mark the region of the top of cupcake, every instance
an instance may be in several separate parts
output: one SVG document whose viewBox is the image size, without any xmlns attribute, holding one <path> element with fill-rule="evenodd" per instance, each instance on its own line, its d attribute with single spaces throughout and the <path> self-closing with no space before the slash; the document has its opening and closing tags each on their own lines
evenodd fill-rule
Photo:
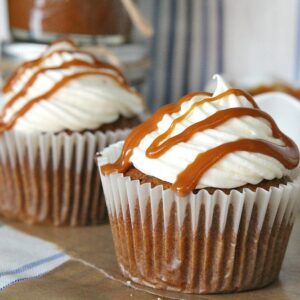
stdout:
<svg viewBox="0 0 300 300">
<path fill-rule="evenodd" d="M 295 143 L 279 130 L 273 119 L 266 113 L 259 109 L 253 98 L 247 93 L 237 89 L 231 89 L 219 75 L 215 75 L 217 86 L 214 94 L 201 92 L 188 94 L 176 103 L 162 107 L 148 120 L 133 130 L 126 140 L 120 158 L 114 163 L 103 166 L 102 171 L 106 174 L 114 171 L 125 172 L 132 165 L 142 172 L 172 184 L 172 189 L 183 195 L 195 189 L 204 187 L 227 188 L 239 187 L 249 183 L 256 184 L 265 179 L 269 180 L 282 177 L 299 164 L 299 152 Z"/>
<path fill-rule="evenodd" d="M 120 70 L 112 65 L 97 60 L 92 54 L 79 50 L 71 40 L 60 40 L 49 46 L 40 58 L 25 63 L 19 67 L 6 83 L 3 89 L 4 95 L 4 103 L 1 116 L 0 132 L 13 128 L 17 130 L 45 132 L 59 132 L 65 130 L 77 131 L 97 129 L 102 125 L 116 121 L 120 116 L 131 117 L 141 114 L 145 109 L 143 101 L 139 94 L 129 87 Z"/>
</svg>

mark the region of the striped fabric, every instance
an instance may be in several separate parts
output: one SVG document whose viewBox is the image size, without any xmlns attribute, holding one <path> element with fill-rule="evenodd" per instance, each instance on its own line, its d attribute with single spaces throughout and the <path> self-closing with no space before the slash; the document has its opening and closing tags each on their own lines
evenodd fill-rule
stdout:
<svg viewBox="0 0 300 300">
<path fill-rule="evenodd" d="M 147 94 L 147 99 L 153 99 L 150 103 L 153 110 L 163 103 L 172 102 L 182 95 L 190 91 L 203 89 L 208 79 L 214 73 L 223 71 L 222 41 L 223 19 L 223 2 L 220 0 L 166 0 L 162 1 L 158 0 L 148 1 L 148 7 L 145 3 L 145 0 L 140 0 L 140 6 L 142 10 L 152 21 L 154 27 L 155 35 L 151 42 L 151 54 L 153 65 L 150 81 Z M 150 9 L 150 3 L 153 5 Z"/>
<path fill-rule="evenodd" d="M 70 259 L 67 255 L 62 252 L 53 244 L 30 236 L 17 231 L 5 225 L 0 225 L 0 290 L 8 286 L 18 282 L 42 276 Z"/>
<path fill-rule="evenodd" d="M 300 79 L 300 0 L 250 0 L 146 0 L 138 0 L 142 12 L 152 22 L 155 32 L 155 36 L 150 42 L 151 55 L 153 64 L 148 89 L 146 95 L 151 107 L 155 109 L 162 104 L 174 101 L 187 92 L 203 89 L 214 73 L 225 73 L 228 77 L 236 79 L 243 77 L 267 76 L 272 75 L 288 80 Z"/>
</svg>

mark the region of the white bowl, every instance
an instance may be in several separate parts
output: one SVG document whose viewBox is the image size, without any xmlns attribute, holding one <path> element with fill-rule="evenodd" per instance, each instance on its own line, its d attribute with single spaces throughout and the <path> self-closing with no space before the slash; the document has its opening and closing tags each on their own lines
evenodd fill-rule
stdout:
<svg viewBox="0 0 300 300">
<path fill-rule="evenodd" d="M 277 124 L 281 130 L 296 142 L 300 149 L 300 100 L 297 99 L 287 94 L 279 92 L 269 92 L 267 93 L 260 94 L 254 97 L 256 101 L 260 108 L 270 114 L 274 119 Z"/>
</svg>

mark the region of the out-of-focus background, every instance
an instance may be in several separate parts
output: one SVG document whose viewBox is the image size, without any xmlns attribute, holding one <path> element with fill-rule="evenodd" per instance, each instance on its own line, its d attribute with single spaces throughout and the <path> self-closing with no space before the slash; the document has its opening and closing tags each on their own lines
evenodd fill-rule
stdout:
<svg viewBox="0 0 300 300">
<path fill-rule="evenodd" d="M 297 82 L 300 76 L 300 0 L 294 0 L 161 0 L 139 0 L 133 1 L 115 0 L 0 0 L 1 76 L 2 80 L 22 61 L 37 57 L 48 43 L 60 37 L 69 36 L 79 42 L 83 47 L 88 48 L 103 56 L 103 46 L 113 52 L 123 67 L 127 76 L 133 85 L 143 92 L 152 110 L 163 104 L 174 101 L 187 92 L 204 89 L 208 86 L 212 75 L 217 72 L 225 74 L 226 78 L 240 86 L 252 89 L 263 85 L 275 83 L 280 86 L 298 88 Z M 151 23 L 154 32 L 152 37 L 144 26 Z"/>
</svg>

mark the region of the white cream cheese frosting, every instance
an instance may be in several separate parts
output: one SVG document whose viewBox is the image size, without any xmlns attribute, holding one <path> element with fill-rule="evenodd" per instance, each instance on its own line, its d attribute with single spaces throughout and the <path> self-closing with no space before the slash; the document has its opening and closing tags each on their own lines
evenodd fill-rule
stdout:
<svg viewBox="0 0 300 300">
<path fill-rule="evenodd" d="M 42 132 L 57 132 L 65 130 L 79 131 L 98 128 L 103 124 L 115 122 L 121 115 L 128 118 L 142 114 L 145 108 L 143 101 L 140 95 L 127 85 L 121 73 L 115 68 L 97 61 L 91 54 L 80 51 L 70 42 L 63 40 L 50 46 L 45 52 L 42 57 L 21 67 L 17 71 L 10 88 L 4 90 L 4 106 L 11 102 L 2 114 L 2 123 L 10 124 L 26 105 L 31 104 L 34 99 L 39 99 L 25 113 L 19 116 L 12 126 L 14 130 L 29 132 L 33 131 Z M 67 76 L 70 80 L 64 80 Z"/>
<path fill-rule="evenodd" d="M 193 97 L 188 101 L 182 103 L 179 111 L 171 114 L 165 114 L 161 120 L 157 123 L 157 129 L 144 136 L 137 147 L 135 147 L 129 161 L 133 164 L 133 166 L 145 174 L 161 179 L 170 183 L 174 183 L 179 175 L 191 164 L 194 162 L 198 155 L 218 146 L 224 144 L 242 139 L 251 139 L 267 141 L 278 145 L 283 146 L 282 140 L 275 138 L 272 133 L 271 125 L 265 119 L 249 116 L 242 116 L 238 118 L 233 118 L 228 120 L 223 124 L 213 129 L 207 129 L 201 132 L 195 133 L 189 140 L 174 145 L 163 154 L 157 158 L 149 158 L 145 153 L 154 140 L 168 130 L 172 122 L 177 118 L 181 116 L 190 108 L 192 104 L 198 102 L 202 99 L 208 96 L 198 96 Z M 196 188 L 210 187 L 221 188 L 235 188 L 249 183 L 256 184 L 265 179 L 270 180 L 276 178 L 280 178 L 289 173 L 289 170 L 278 160 L 272 157 L 259 153 L 243 151 L 238 151 L 227 154 L 204 173 L 197 184 Z M 189 115 L 176 125 L 174 129 L 166 139 L 168 139 L 182 132 L 197 122 L 204 120 L 219 111 L 239 107 L 246 107 L 253 108 L 253 106 L 245 97 L 232 94 L 212 102 L 207 102 L 193 109 Z M 212 97 L 220 94 L 226 91 L 230 88 L 226 82 L 218 75 L 213 76 L 217 81 L 217 87 Z"/>
</svg>

